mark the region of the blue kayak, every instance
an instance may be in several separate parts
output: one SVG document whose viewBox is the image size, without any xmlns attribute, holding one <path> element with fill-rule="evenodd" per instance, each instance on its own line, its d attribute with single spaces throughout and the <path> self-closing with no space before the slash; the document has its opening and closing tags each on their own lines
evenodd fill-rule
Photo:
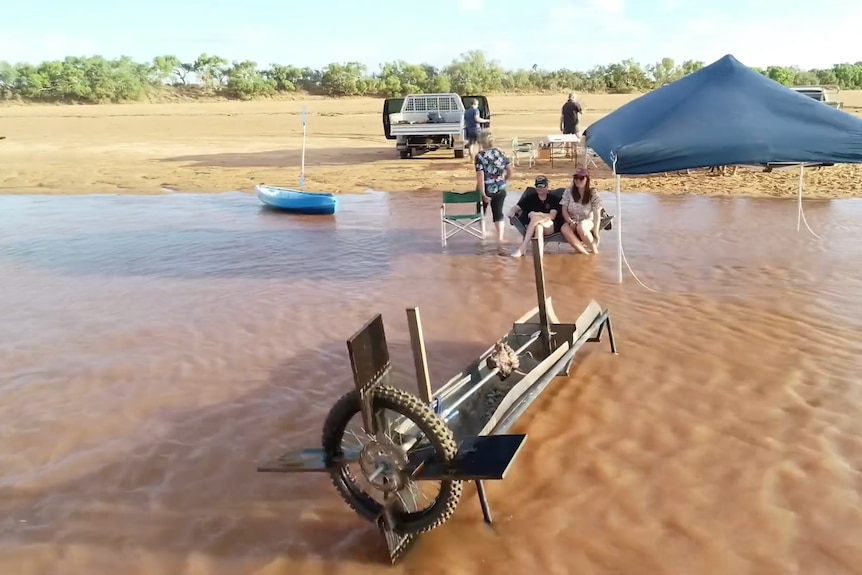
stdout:
<svg viewBox="0 0 862 575">
<path fill-rule="evenodd" d="M 333 215 L 337 208 L 338 201 L 336 195 L 329 193 L 312 193 L 261 184 L 256 186 L 256 193 L 261 202 L 270 207 L 276 209 L 300 214 L 321 215 Z"/>
</svg>

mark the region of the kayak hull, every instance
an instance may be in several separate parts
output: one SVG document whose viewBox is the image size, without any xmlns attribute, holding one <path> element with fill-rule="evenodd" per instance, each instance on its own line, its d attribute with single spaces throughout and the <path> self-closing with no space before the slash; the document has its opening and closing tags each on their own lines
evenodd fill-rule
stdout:
<svg viewBox="0 0 862 575">
<path fill-rule="evenodd" d="M 271 208 L 292 213 L 314 215 L 333 215 L 337 209 L 338 199 L 333 193 L 312 193 L 286 188 L 265 185 L 261 184 L 256 187 L 257 196 L 262 203 Z"/>
</svg>

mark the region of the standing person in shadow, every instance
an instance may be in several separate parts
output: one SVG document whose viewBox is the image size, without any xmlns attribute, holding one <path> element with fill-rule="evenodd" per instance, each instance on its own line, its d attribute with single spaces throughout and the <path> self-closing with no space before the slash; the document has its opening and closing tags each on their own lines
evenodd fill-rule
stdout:
<svg viewBox="0 0 862 575">
<path fill-rule="evenodd" d="M 582 242 L 587 244 L 594 254 L 598 254 L 599 235 L 598 231 L 601 221 L 602 204 L 598 194 L 592 188 L 588 171 L 584 168 L 578 168 L 574 174 L 571 186 L 564 191 L 561 201 L 562 214 L 564 223 L 561 229 L 561 233 L 572 247 L 581 253 L 586 254 L 590 253 L 584 246 Z"/>
<path fill-rule="evenodd" d="M 481 117 L 479 108 L 479 103 L 477 99 L 473 99 L 471 103 L 471 107 L 464 111 L 464 123 L 467 142 L 467 149 L 471 161 L 475 156 L 475 149 L 480 137 L 481 129 L 481 125 L 490 121 Z"/>
<path fill-rule="evenodd" d="M 579 124 L 579 114 L 583 113 L 582 106 L 576 101 L 574 93 L 569 93 L 568 98 L 561 110 L 560 125 L 560 129 L 563 135 L 579 135 L 578 122 Z M 571 155 L 574 149 L 574 143 L 566 143 L 567 157 Z"/>
<path fill-rule="evenodd" d="M 490 205 L 493 222 L 497 232 L 497 243 L 503 243 L 505 231 L 503 205 L 505 201 L 507 184 L 512 176 L 512 167 L 509 159 L 503 152 L 494 146 L 494 138 L 490 131 L 483 131 L 480 138 L 482 149 L 476 156 L 474 162 L 476 173 L 476 188 L 481 194 L 485 208 Z"/>
<path fill-rule="evenodd" d="M 519 223 L 525 227 L 524 237 L 522 243 L 513 253 L 512 257 L 522 257 L 525 253 L 530 242 L 535 234 L 550 234 L 559 231 L 561 222 L 557 215 L 561 213 L 561 204 L 554 196 L 548 193 L 548 179 L 542 175 L 535 179 L 535 192 L 524 192 L 518 202 L 509 212 L 509 218 L 518 218 Z"/>
</svg>

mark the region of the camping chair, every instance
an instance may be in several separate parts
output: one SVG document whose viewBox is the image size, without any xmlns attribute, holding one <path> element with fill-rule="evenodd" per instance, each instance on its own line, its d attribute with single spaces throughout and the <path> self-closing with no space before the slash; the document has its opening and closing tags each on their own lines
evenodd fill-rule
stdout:
<svg viewBox="0 0 862 575">
<path fill-rule="evenodd" d="M 522 142 L 517 138 L 513 138 L 512 143 L 512 152 L 515 165 L 518 166 L 520 158 L 523 157 L 527 158 L 528 162 L 528 167 L 533 167 L 536 162 L 536 154 L 535 145 L 531 142 Z"/>
<path fill-rule="evenodd" d="M 452 192 L 443 192 L 441 210 L 441 234 L 442 246 L 445 247 L 449 238 L 460 232 L 466 232 L 480 239 L 484 239 L 485 233 L 485 221 L 482 206 L 482 197 L 478 190 L 464 193 Z M 472 212 L 457 214 L 447 213 L 447 206 L 453 204 L 472 204 L 474 208 Z M 452 229 L 446 227 L 451 225 Z"/>
<path fill-rule="evenodd" d="M 600 224 L 597 230 L 595 230 L 595 234 L 600 237 L 602 230 L 611 230 L 613 226 L 613 222 L 614 216 L 609 214 L 603 207 L 600 214 Z M 555 233 L 546 235 L 542 238 L 545 245 L 552 245 L 556 244 L 558 251 L 562 245 L 569 243 L 565 239 L 560 231 Z M 526 233 L 526 228 L 522 222 L 516 217 L 512 217 L 508 219 L 523 238 Z"/>
</svg>

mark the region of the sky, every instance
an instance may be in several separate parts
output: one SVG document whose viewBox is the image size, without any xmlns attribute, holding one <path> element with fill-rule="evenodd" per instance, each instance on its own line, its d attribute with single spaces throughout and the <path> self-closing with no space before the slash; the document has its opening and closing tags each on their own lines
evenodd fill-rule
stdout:
<svg viewBox="0 0 862 575">
<path fill-rule="evenodd" d="M 331 62 L 359 61 L 375 72 L 383 62 L 396 60 L 445 66 L 465 51 L 479 49 L 507 68 L 585 69 L 630 58 L 647 65 L 668 56 L 679 62 L 692 58 L 709 63 L 729 53 L 749 66 L 794 65 L 809 68 L 862 60 L 862 43 L 857 38 L 862 9 L 859 0 L 723 0 L 436 0 L 426 1 L 365 0 L 292 0 L 154 0 L 126 3 L 104 0 L 42 0 L 4 10 L 0 23 L 0 60 L 36 62 L 73 55 L 129 56 L 146 61 L 157 55 L 170 54 L 192 62 L 202 51 L 232 60 L 255 60 L 261 67 L 276 63 L 320 68 Z"/>
</svg>

